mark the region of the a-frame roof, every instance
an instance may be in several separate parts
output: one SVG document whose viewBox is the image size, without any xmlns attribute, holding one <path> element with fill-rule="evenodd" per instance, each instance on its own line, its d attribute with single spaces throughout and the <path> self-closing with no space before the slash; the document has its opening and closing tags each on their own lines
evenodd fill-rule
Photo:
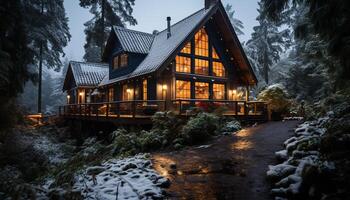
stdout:
<svg viewBox="0 0 350 200">
<path fill-rule="evenodd" d="M 140 48 L 146 52 L 148 45 L 151 44 L 147 55 L 145 58 L 135 70 L 129 74 L 119 77 L 113 79 L 109 79 L 109 75 L 105 77 L 100 84 L 100 86 L 112 84 L 116 82 L 156 72 L 159 69 L 163 66 L 167 66 L 190 38 L 211 18 L 215 15 L 219 17 L 224 22 L 220 22 L 222 28 L 232 33 L 233 34 L 226 34 L 225 40 L 229 42 L 232 47 L 230 50 L 235 54 L 235 58 L 240 68 L 239 72 L 248 80 L 247 83 L 252 85 L 257 83 L 257 80 L 253 71 L 237 37 L 221 2 L 219 0 L 218 3 L 212 5 L 207 9 L 202 9 L 198 11 L 186 18 L 171 26 L 171 31 L 172 35 L 168 39 L 166 29 L 154 36 L 152 41 L 152 36 L 148 34 L 149 39 L 147 44 Z M 129 29 L 119 28 L 116 30 L 127 34 L 116 33 L 118 39 L 122 44 L 123 48 L 128 49 L 133 49 L 136 44 L 128 44 L 132 42 L 131 37 L 129 34 L 140 37 L 146 37 L 139 32 L 125 31 Z M 116 31 L 114 28 L 112 31 Z M 137 39 L 139 42 L 141 39 Z"/>
<path fill-rule="evenodd" d="M 96 87 L 102 81 L 104 77 L 108 76 L 108 64 L 98 63 L 79 62 L 75 61 L 70 61 L 65 79 L 64 81 L 63 90 L 65 90 L 70 87 L 68 85 L 69 80 L 73 79 L 76 86 L 77 87 Z"/>
<path fill-rule="evenodd" d="M 155 35 L 147 33 L 137 31 L 124 28 L 116 26 L 113 26 L 113 30 L 117 36 L 119 40 L 124 51 L 135 53 L 148 54 L 151 48 Z"/>
</svg>

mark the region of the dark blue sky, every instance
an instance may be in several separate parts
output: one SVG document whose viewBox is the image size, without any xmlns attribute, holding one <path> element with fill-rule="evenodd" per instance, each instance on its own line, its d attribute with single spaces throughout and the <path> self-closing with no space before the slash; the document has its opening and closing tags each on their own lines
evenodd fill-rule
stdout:
<svg viewBox="0 0 350 200">
<path fill-rule="evenodd" d="M 130 26 L 127 28 L 151 33 L 154 29 L 163 30 L 166 26 L 166 16 L 172 16 L 172 23 L 175 23 L 200 9 L 204 7 L 204 0 L 135 0 L 134 15 L 138 22 L 138 25 L 134 26 Z M 83 46 L 85 42 L 84 23 L 92 17 L 88 10 L 80 7 L 78 0 L 65 0 L 64 4 L 66 9 L 67 15 L 69 18 L 69 23 L 70 31 L 72 36 L 71 41 L 65 49 L 66 56 L 71 60 L 81 61 L 84 53 Z M 232 4 L 235 11 L 236 18 L 240 19 L 244 23 L 245 29 L 244 28 L 245 35 L 239 37 L 241 40 L 245 41 L 249 38 L 253 28 L 257 23 L 255 19 L 258 14 L 256 10 L 258 6 L 257 3 L 258 0 L 221 0 L 225 6 L 228 3 Z"/>
</svg>

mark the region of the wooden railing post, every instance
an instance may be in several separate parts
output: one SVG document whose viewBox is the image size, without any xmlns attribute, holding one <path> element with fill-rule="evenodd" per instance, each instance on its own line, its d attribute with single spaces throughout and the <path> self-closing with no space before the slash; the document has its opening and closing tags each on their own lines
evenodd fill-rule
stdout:
<svg viewBox="0 0 350 200">
<path fill-rule="evenodd" d="M 182 110 L 182 101 L 180 99 L 179 104 L 179 113 L 181 116 Z"/>
<path fill-rule="evenodd" d="M 136 104 L 134 99 L 132 102 L 132 117 L 135 118 L 136 112 Z"/>
<path fill-rule="evenodd" d="M 239 102 L 235 101 L 235 114 L 237 117 L 238 113 L 238 103 Z"/>
<path fill-rule="evenodd" d="M 110 116 L 109 115 L 109 103 L 107 103 L 106 110 L 106 117 Z"/>
</svg>

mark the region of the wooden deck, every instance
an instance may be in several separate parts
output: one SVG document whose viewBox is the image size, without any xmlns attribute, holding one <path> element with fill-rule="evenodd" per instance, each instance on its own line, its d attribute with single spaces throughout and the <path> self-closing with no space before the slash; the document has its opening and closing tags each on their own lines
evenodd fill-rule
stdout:
<svg viewBox="0 0 350 200">
<path fill-rule="evenodd" d="M 76 119 L 98 121 L 107 121 L 119 124 L 150 124 L 153 114 L 160 111 L 172 111 L 180 117 L 186 118 L 194 115 L 199 110 L 210 112 L 220 112 L 224 115 L 234 117 L 243 120 L 267 121 L 267 104 L 264 102 L 229 101 L 225 100 L 209 100 L 187 99 L 185 100 L 181 99 L 179 100 L 166 101 L 162 100 L 155 100 L 141 101 L 143 100 L 125 101 L 107 102 L 99 103 L 77 104 L 72 104 L 59 107 L 59 115 L 62 117 Z"/>
</svg>

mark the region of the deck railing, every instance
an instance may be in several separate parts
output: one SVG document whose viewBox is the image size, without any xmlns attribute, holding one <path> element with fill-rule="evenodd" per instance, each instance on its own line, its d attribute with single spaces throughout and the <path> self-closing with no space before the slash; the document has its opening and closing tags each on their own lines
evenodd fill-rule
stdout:
<svg viewBox="0 0 350 200">
<path fill-rule="evenodd" d="M 159 111 L 164 111 L 171 110 L 180 115 L 191 115 L 198 109 L 209 112 L 213 112 L 220 109 L 224 115 L 241 116 L 250 116 L 255 115 L 267 116 L 267 106 L 266 102 L 260 102 L 254 101 L 250 102 L 242 101 L 218 100 L 181 99 L 169 101 L 161 100 L 149 100 L 145 101 L 141 100 L 125 101 L 107 102 L 97 103 L 75 104 L 64 105 L 59 107 L 59 114 L 63 116 L 91 117 L 100 118 L 98 117 L 115 118 L 140 118 L 149 117 Z"/>
</svg>

